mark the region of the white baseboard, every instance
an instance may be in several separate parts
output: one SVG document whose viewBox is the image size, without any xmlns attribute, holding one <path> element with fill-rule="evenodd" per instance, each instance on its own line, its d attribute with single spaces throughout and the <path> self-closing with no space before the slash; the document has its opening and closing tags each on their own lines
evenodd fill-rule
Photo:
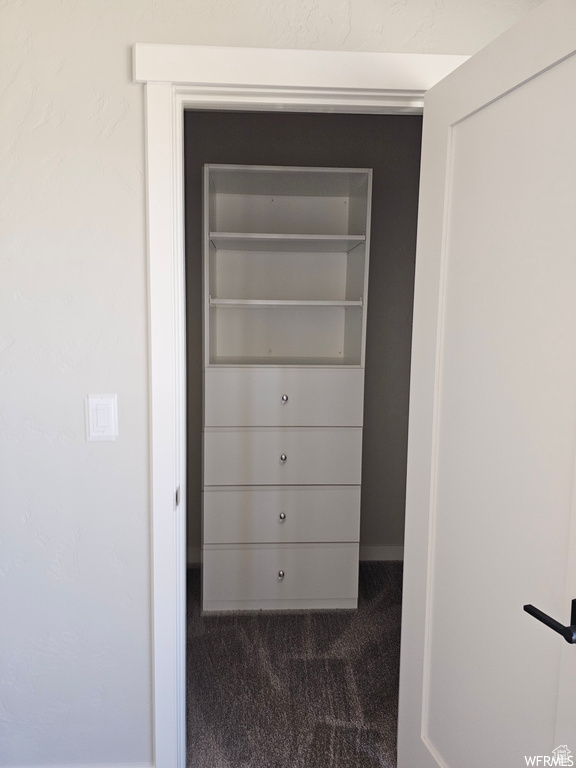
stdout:
<svg viewBox="0 0 576 768">
<path fill-rule="evenodd" d="M 359 557 L 360 561 L 402 561 L 404 558 L 404 546 L 360 546 L 360 550 Z"/>
<path fill-rule="evenodd" d="M 70 763 L 62 764 L 39 764 L 27 766 L 26 768 L 154 768 L 154 764 L 146 762 L 147 763 L 140 762 L 136 763 L 99 763 L 68 764 Z M 20 766 L 5 766 L 5 768 L 23 768 Z"/>
<path fill-rule="evenodd" d="M 360 561 L 402 561 L 404 557 L 404 546 L 361 546 L 359 557 Z M 187 551 L 187 562 L 188 566 L 200 565 L 202 561 L 202 555 L 200 547 L 189 547 Z"/>
</svg>

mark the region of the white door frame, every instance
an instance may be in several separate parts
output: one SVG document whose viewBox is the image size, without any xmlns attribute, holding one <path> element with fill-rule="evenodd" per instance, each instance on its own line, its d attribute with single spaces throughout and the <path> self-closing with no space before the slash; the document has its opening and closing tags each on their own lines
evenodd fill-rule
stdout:
<svg viewBox="0 0 576 768">
<path fill-rule="evenodd" d="M 150 420 L 151 558 L 153 626 L 153 713 L 154 765 L 158 768 L 185 768 L 185 716 L 186 433 L 185 428 L 186 398 L 183 178 L 183 114 L 185 109 L 209 109 L 392 114 L 422 114 L 424 92 L 466 60 L 466 56 L 370 53 L 135 44 L 134 49 L 134 81 L 146 86 L 146 131 Z"/>
</svg>

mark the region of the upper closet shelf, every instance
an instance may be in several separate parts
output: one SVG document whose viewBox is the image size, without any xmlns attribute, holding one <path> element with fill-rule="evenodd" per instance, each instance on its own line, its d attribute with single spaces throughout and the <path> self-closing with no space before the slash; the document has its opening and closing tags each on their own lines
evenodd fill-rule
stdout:
<svg viewBox="0 0 576 768">
<path fill-rule="evenodd" d="M 243 233 L 220 232 L 210 232 L 210 240 L 217 249 L 224 250 L 253 251 L 304 252 L 346 253 L 365 241 L 365 235 L 323 235 L 289 234 Z"/>
</svg>

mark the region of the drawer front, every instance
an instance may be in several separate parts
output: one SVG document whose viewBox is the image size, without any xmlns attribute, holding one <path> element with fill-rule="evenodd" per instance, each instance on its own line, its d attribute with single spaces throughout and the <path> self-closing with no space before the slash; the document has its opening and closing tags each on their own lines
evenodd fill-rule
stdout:
<svg viewBox="0 0 576 768">
<path fill-rule="evenodd" d="M 235 485 L 359 485 L 361 481 L 361 462 L 362 428 L 288 428 L 282 429 L 262 428 L 238 429 L 206 429 L 204 433 L 204 486 Z"/>
<path fill-rule="evenodd" d="M 203 526 L 205 543 L 267 543 L 310 542 L 358 542 L 360 518 L 360 486 L 324 487 L 288 487 L 269 488 L 217 488 L 205 491 L 203 495 Z"/>
<path fill-rule="evenodd" d="M 301 601 L 305 607 L 311 601 L 356 600 L 358 587 L 358 544 L 341 544 L 259 545 L 232 546 L 228 545 L 209 545 L 204 548 L 203 561 L 203 601 L 205 610 L 227 610 L 244 607 L 282 607 L 283 601 Z M 284 575 L 278 578 L 281 571 Z"/>
<path fill-rule="evenodd" d="M 267 368 L 208 368 L 205 372 L 205 426 L 363 426 L 363 401 L 364 371 L 360 369 L 339 369 Z"/>
</svg>

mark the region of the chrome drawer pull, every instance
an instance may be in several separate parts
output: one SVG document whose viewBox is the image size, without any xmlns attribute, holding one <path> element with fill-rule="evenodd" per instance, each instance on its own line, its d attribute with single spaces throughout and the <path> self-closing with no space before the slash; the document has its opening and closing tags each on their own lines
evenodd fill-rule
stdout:
<svg viewBox="0 0 576 768">
<path fill-rule="evenodd" d="M 278 573 L 278 580 L 282 580 L 284 578 L 285 574 L 286 573 L 282 570 L 281 569 Z"/>
<path fill-rule="evenodd" d="M 289 398 L 287 394 L 283 394 L 281 399 L 283 403 L 287 403 Z"/>
<path fill-rule="evenodd" d="M 282 511 L 279 515 L 279 519 L 282 521 L 284 521 L 286 518 L 286 514 L 283 512 Z"/>
<path fill-rule="evenodd" d="M 286 462 L 287 458 L 287 455 L 285 454 L 281 454 L 280 459 L 281 462 Z"/>
</svg>

